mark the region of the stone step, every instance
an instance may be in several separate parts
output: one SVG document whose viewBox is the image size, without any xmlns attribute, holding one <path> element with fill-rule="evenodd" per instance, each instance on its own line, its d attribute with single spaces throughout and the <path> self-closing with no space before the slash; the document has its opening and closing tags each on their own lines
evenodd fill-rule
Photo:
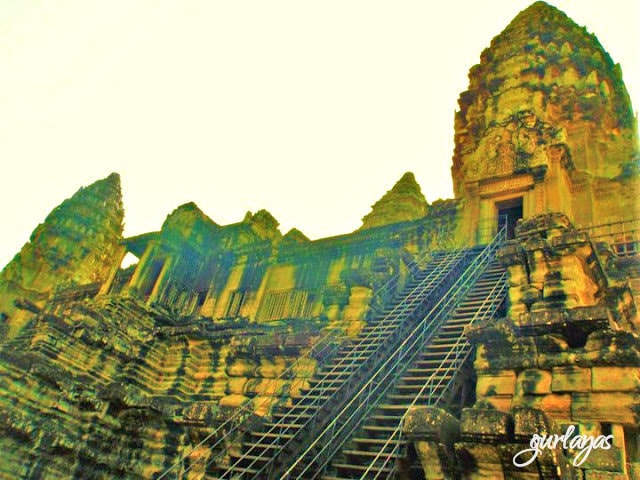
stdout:
<svg viewBox="0 0 640 480">
<path fill-rule="evenodd" d="M 368 424 L 378 426 L 390 426 L 397 427 L 400 423 L 402 419 L 402 415 L 398 414 L 399 415 L 381 415 L 375 414 L 370 416 L 368 420 Z M 398 411 L 401 412 L 401 410 Z"/>
<path fill-rule="evenodd" d="M 383 473 L 390 474 L 392 471 L 392 466 L 388 466 L 383 468 L 374 466 L 370 467 L 365 465 L 355 465 L 344 463 L 333 463 L 332 466 L 337 470 L 339 474 L 343 471 L 348 471 L 355 472 L 359 474 L 364 474 L 368 469 L 367 475 L 374 475 L 378 473 Z"/>
<path fill-rule="evenodd" d="M 342 451 L 342 452 L 348 460 L 354 457 L 359 460 L 363 460 L 359 464 L 364 464 L 368 466 L 370 461 L 378 456 L 378 451 L 357 450 L 351 449 L 347 449 Z M 388 453 L 382 453 L 379 458 L 383 461 L 387 458 L 403 458 L 403 455 L 399 453 L 392 454 Z M 388 445 L 390 449 L 393 444 L 392 442 Z M 350 465 L 357 465 L 357 463 L 353 463 L 349 462 Z"/>
<path fill-rule="evenodd" d="M 272 432 L 266 432 L 252 431 L 248 434 L 252 437 L 264 438 L 268 439 L 272 439 L 276 440 L 283 439 L 287 440 L 293 438 L 293 433 L 279 433 L 275 430 Z"/>
</svg>

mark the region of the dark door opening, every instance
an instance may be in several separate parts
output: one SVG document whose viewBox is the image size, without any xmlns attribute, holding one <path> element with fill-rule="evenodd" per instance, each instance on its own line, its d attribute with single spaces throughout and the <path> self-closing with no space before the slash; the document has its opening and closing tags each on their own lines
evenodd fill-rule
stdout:
<svg viewBox="0 0 640 480">
<path fill-rule="evenodd" d="M 498 210 L 498 231 L 506 224 L 506 229 L 507 239 L 511 239 L 515 238 L 515 227 L 518 220 L 522 218 L 523 214 L 523 206 L 522 197 L 495 204 Z"/>
<path fill-rule="evenodd" d="M 162 270 L 164 266 L 164 260 L 160 259 L 156 259 L 152 261 L 149 269 L 146 274 L 146 277 L 142 286 L 140 290 L 143 296 L 146 298 L 150 296 L 156 284 Z"/>
</svg>

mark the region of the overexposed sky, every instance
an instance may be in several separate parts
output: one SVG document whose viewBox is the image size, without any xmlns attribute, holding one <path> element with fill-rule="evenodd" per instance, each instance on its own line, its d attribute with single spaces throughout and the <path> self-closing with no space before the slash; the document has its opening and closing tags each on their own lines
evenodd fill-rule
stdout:
<svg viewBox="0 0 640 480">
<path fill-rule="evenodd" d="M 466 89 L 468 68 L 479 61 L 479 54 L 530 0 L 429 1 L 181 1 L 4 0 L 0 1 L 0 226 L 0 267 L 7 263 L 51 210 L 80 187 L 116 171 L 121 173 L 125 206 L 125 234 L 132 235 L 159 229 L 166 215 L 183 202 L 192 201 L 220 225 L 240 221 L 247 210 L 268 209 L 280 222 L 283 233 L 296 226 L 312 239 L 354 231 L 373 203 L 406 171 L 413 171 L 428 200 L 453 197 L 449 171 L 453 147 L 453 116 L 459 93 Z M 596 35 L 615 61 L 620 63 L 636 112 L 640 103 L 640 2 L 633 0 L 558 0 L 550 2 Z"/>
</svg>

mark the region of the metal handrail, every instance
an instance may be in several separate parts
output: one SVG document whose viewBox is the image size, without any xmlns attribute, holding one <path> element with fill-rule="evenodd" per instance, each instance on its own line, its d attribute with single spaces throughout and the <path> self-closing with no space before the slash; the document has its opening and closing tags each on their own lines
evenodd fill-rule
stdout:
<svg viewBox="0 0 640 480">
<path fill-rule="evenodd" d="M 392 286 L 397 287 L 396 281 L 400 278 L 401 272 L 399 271 L 388 280 L 379 288 L 371 299 L 369 303 L 370 305 L 374 305 L 373 301 L 376 297 L 380 297 L 384 299 L 383 293 L 386 294 L 387 290 L 391 289 Z M 413 277 L 418 274 L 420 270 L 418 266 L 421 262 L 427 261 L 428 259 L 432 258 L 432 250 L 427 250 L 417 257 L 419 258 L 414 258 L 408 266 L 409 271 Z"/>
<path fill-rule="evenodd" d="M 319 397 L 315 397 L 317 398 L 310 404 L 305 405 L 301 412 L 296 415 L 290 412 L 283 416 L 280 423 L 292 420 L 298 420 L 304 416 L 307 411 L 317 406 L 319 402 Z M 407 308 L 404 301 L 394 306 L 393 310 L 374 326 L 377 327 L 382 327 L 386 326 L 387 320 L 394 315 L 402 315 Z M 329 371 L 325 373 L 324 377 L 319 381 L 326 384 L 321 390 L 324 392 L 327 388 L 331 388 L 339 380 L 333 379 L 327 383 L 327 378 L 337 369 L 345 364 L 346 356 Z M 359 346 L 377 334 L 377 330 L 375 329 L 360 337 L 358 342 L 351 344 L 352 348 Z M 407 297 L 419 290 L 427 282 L 431 280 L 431 276 L 427 276 L 419 285 L 415 287 Z M 354 364 L 364 356 L 364 352 L 359 352 L 359 354 L 350 358 L 349 366 Z M 274 424 L 266 433 L 268 434 L 278 430 L 278 424 Z M 269 446 L 278 444 L 279 439 L 269 442 Z M 347 380 L 351 380 L 357 370 L 354 370 L 351 375 Z M 249 467 L 253 466 L 257 460 L 257 458 L 250 463 Z M 250 454 L 254 447 L 251 447 L 245 454 Z M 235 467 L 239 461 L 230 468 Z M 310 422 L 306 421 L 305 426 Z M 285 446 L 283 445 L 280 450 Z"/>
<path fill-rule="evenodd" d="M 467 279 L 474 278 L 480 269 L 484 269 L 504 240 L 506 231 L 504 227 L 494 239 L 471 263 L 454 284 L 397 348 L 377 370 L 370 379 L 332 421 L 324 429 L 285 473 L 283 478 L 290 478 L 294 470 L 307 455 L 320 445 L 322 445 L 311 460 L 306 462 L 304 469 L 298 475 L 304 474 L 321 456 L 325 456 L 324 462 L 314 475 L 318 474 L 326 465 L 335 452 L 340 448 L 348 436 L 359 426 L 354 424 L 349 431 L 345 432 L 354 418 L 364 418 L 377 401 L 397 382 L 398 376 L 392 376 L 400 366 L 410 364 L 420 350 L 412 352 L 413 348 L 424 343 L 426 339 L 435 333 L 430 327 L 444 319 L 457 304 L 459 300 L 471 287 Z M 355 409 L 350 415 L 349 410 L 357 403 Z M 368 401 L 375 395 L 375 402 Z M 411 359 L 405 361 L 407 355 L 411 355 Z M 338 436 L 342 436 L 342 440 L 335 441 Z M 332 450 L 328 455 L 324 455 L 327 450 Z M 346 419 L 341 418 L 349 413 Z M 434 312 L 436 317 L 430 318 Z M 362 414 L 363 406 L 366 411 Z M 384 386 L 380 392 L 380 385 Z M 392 381 L 387 381 L 390 376 Z"/>
<path fill-rule="evenodd" d="M 609 234 L 617 234 L 636 231 L 640 228 L 640 217 L 638 218 L 633 218 L 612 222 L 603 223 L 580 228 L 576 229 L 579 231 L 593 231 L 607 227 L 612 228 Z M 637 225 L 628 230 L 623 227 L 629 224 L 635 224 Z M 621 230 L 612 230 L 614 226 L 622 226 Z"/>
<path fill-rule="evenodd" d="M 374 329 L 369 331 L 350 344 L 353 350 L 377 335 L 380 329 L 386 327 L 390 320 L 395 320 L 408 312 L 409 308 L 417 309 L 425 296 L 431 292 L 431 288 L 438 286 L 450 271 L 466 257 L 466 252 L 457 251 L 448 254 L 441 259 L 441 263 L 447 263 L 445 268 L 431 270 L 427 276 L 403 298 L 403 301 L 395 305 L 389 313 L 374 325 Z M 358 363 L 363 357 L 367 358 L 376 352 L 367 352 L 366 356 L 363 349 L 354 356 L 346 355 L 317 382 L 325 385 L 319 390 L 323 393 L 338 383 L 343 386 L 348 385 L 357 372 L 357 368 L 352 371 L 348 378 L 340 381 L 334 378 L 328 378 L 338 369 L 345 367 L 361 367 L 363 363 Z M 281 433 L 283 429 L 281 425 L 288 421 L 294 421 L 299 420 L 306 416 L 306 412 L 320 406 L 320 396 L 316 396 L 313 401 L 303 406 L 298 413 L 287 412 L 278 423 L 272 425 L 268 431 L 264 432 L 263 439 L 269 434 L 276 432 Z M 260 474 L 267 467 L 272 468 L 274 459 L 292 439 L 280 445 L 281 437 L 276 437 L 266 445 L 279 447 L 277 452 L 270 458 L 265 466 L 261 469 Z M 318 421 L 317 415 L 306 420 L 298 431 L 301 431 L 313 421 L 312 429 Z M 223 476 L 232 471 L 244 459 L 241 457 L 224 472 Z M 265 455 L 259 455 L 244 467 L 249 468 Z M 249 455 L 259 442 L 248 449 L 243 456 Z M 416 292 L 423 294 L 415 299 L 407 300 Z M 322 405 L 332 398 L 328 397 Z M 400 328 L 401 323 L 395 327 Z"/>
<path fill-rule="evenodd" d="M 640 218 L 632 218 L 625 220 L 595 225 L 578 229 L 579 232 L 583 232 L 588 234 L 591 241 L 598 242 L 604 241 L 609 244 L 614 251 L 619 256 L 637 255 L 640 251 Z"/>
<path fill-rule="evenodd" d="M 188 456 L 199 448 L 216 435 L 228 429 L 209 449 L 211 451 L 222 444 L 233 434 L 248 422 L 249 417 L 243 417 L 244 414 L 253 413 L 253 409 L 248 408 L 248 403 L 252 400 L 247 400 L 237 407 L 233 414 L 213 431 L 191 449 L 189 453 L 185 454 L 158 477 L 157 480 L 163 479 L 173 470 L 184 462 Z M 333 330 L 323 337 L 307 352 L 301 356 L 278 376 L 272 380 L 273 382 L 286 378 L 303 360 L 324 356 L 329 349 L 331 354 L 338 348 L 340 344 L 334 341 L 339 337 Z M 194 462 L 182 473 L 183 475 L 193 468 L 199 462 Z M 263 401 L 265 402 L 260 404 L 261 408 L 265 403 L 274 401 L 272 397 Z M 217 457 L 215 456 L 206 463 L 207 468 Z"/>
<path fill-rule="evenodd" d="M 208 450 L 213 451 L 227 440 L 248 422 L 249 417 L 243 417 L 246 413 L 253 413 L 247 406 L 250 399 L 238 406 L 232 415 L 185 454 L 159 476 L 158 480 L 165 478 L 170 472 L 179 466 L 195 451 L 221 432 L 225 432 Z M 273 378 L 272 382 L 283 379 L 295 369 L 303 360 L 325 356 L 330 348 L 329 355 L 333 354 L 341 344 L 339 330 L 333 329 L 320 338 L 310 350 L 300 357 L 277 377 Z M 396 286 L 396 283 L 400 276 L 400 271 L 389 278 L 374 294 L 370 301 L 370 305 L 378 297 L 385 298 L 391 288 Z M 412 264 L 423 262 L 430 258 L 432 254 L 430 249 L 421 254 L 418 258 L 413 260 Z M 211 457 L 204 466 L 207 467 L 227 452 L 223 451 L 219 454 Z M 258 405 L 263 408 L 268 402 L 267 408 L 270 408 L 275 399 L 271 397 Z M 194 462 L 182 473 L 183 475 L 196 466 L 199 462 Z M 412 269 L 410 264 L 409 270 L 413 276 L 417 273 L 416 269 Z"/>
<path fill-rule="evenodd" d="M 376 462 L 381 459 L 384 452 L 385 459 L 379 470 L 372 479 L 377 479 L 382 469 L 389 464 L 389 460 L 400 450 L 405 421 L 411 408 L 415 406 L 417 402 L 427 390 L 433 392 L 444 383 L 444 378 L 450 371 L 458 368 L 468 357 L 471 351 L 471 346 L 465 338 L 461 336 L 451 348 L 435 370 L 416 394 L 413 400 L 400 420 L 394 431 L 380 449 L 378 453 L 371 461 L 360 479 L 364 479 Z M 508 276 L 506 270 L 495 283 L 491 290 L 467 325 L 472 325 L 477 321 L 481 321 L 493 315 L 499 306 L 500 302 L 496 302 L 491 299 L 506 293 L 506 280 Z M 440 402 L 454 380 L 454 376 L 447 381 L 445 386 L 434 400 L 430 394 L 430 405 L 436 405 Z M 385 452 L 386 448 L 393 442 L 394 446 L 391 452 Z M 387 478 L 391 478 L 397 466 L 397 461 L 396 463 Z M 489 310 L 482 311 L 487 306 Z M 453 354 L 454 358 L 450 358 Z"/>
<path fill-rule="evenodd" d="M 445 381 L 446 375 L 463 363 L 471 352 L 471 347 L 462 335 L 455 342 L 435 370 L 415 395 L 413 400 L 400 420 L 394 431 L 380 449 L 360 478 L 367 478 L 371 470 L 384 454 L 384 462 L 379 466 L 372 479 L 377 479 L 383 470 L 400 450 L 404 424 L 410 410 L 424 394 L 427 389 L 434 393 Z M 507 271 L 505 271 L 496 281 L 489 293 L 475 312 L 468 325 L 474 324 L 479 318 L 484 319 L 494 314 L 501 302 L 496 302 L 492 299 L 506 292 Z M 437 405 L 453 383 L 455 377 L 451 377 L 435 399 L 429 394 L 430 399 L 429 404 Z M 392 479 L 397 467 L 397 459 L 392 470 L 386 477 Z M 386 451 L 391 442 L 394 446 L 390 452 Z M 488 303 L 490 308 L 485 311 Z M 487 267 L 491 260 L 487 260 Z M 449 358 L 455 354 L 453 359 Z"/>
</svg>

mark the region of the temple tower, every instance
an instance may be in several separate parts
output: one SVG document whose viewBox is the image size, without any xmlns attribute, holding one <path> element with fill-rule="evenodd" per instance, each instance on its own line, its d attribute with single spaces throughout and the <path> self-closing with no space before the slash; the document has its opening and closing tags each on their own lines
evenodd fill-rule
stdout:
<svg viewBox="0 0 640 480">
<path fill-rule="evenodd" d="M 124 210 L 122 204 L 119 174 L 113 173 L 107 177 L 79 190 L 70 198 L 65 200 L 49 214 L 42 224 L 38 225 L 32 234 L 30 240 L 3 270 L 0 274 L 0 310 L 11 318 L 19 314 L 13 303 L 15 299 L 26 299 L 39 305 L 44 304 L 57 289 L 93 285 L 99 288 L 117 269 L 122 258 L 123 250 L 121 246 Z"/>
<path fill-rule="evenodd" d="M 615 64 L 594 35 L 576 24 L 562 12 L 544 2 L 536 2 L 516 16 L 482 54 L 480 63 L 470 69 L 468 90 L 459 95 L 459 110 L 455 116 L 455 146 L 452 169 L 455 197 L 465 201 L 464 236 L 473 236 L 477 243 L 484 243 L 496 228 L 499 214 L 506 216 L 511 236 L 517 219 L 549 212 L 561 212 L 569 216 L 579 229 L 598 224 L 623 221 L 638 217 L 638 148 L 637 125 L 619 65 Z"/>
</svg>

